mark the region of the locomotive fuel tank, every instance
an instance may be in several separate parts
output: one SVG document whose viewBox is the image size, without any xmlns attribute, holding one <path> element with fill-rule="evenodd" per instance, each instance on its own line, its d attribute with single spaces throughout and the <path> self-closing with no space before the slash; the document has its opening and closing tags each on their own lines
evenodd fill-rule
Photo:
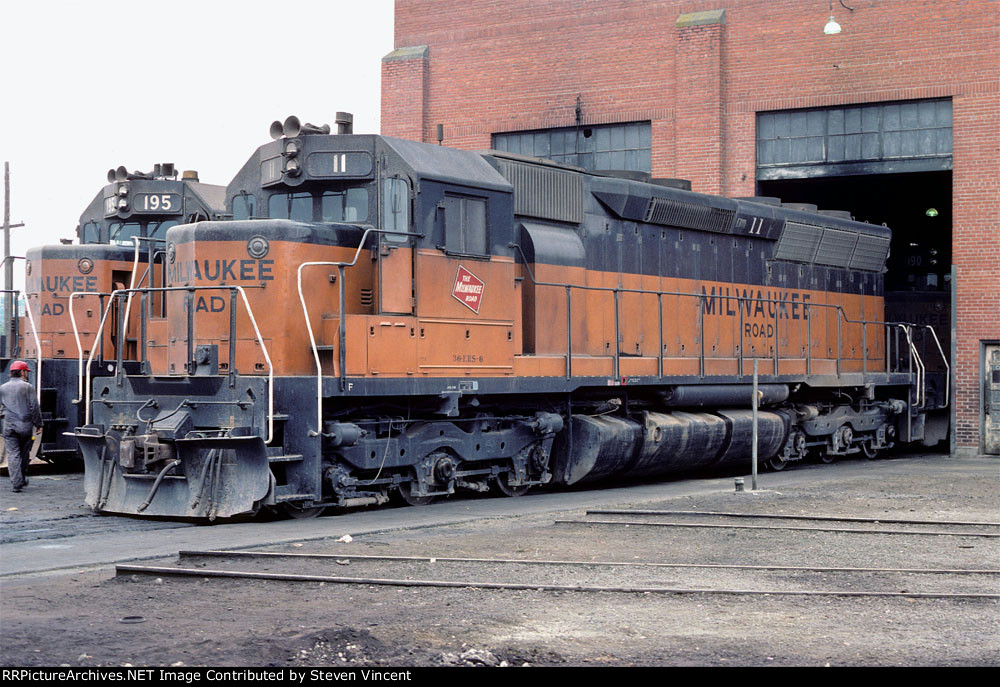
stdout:
<svg viewBox="0 0 1000 687">
<path fill-rule="evenodd" d="M 661 413 L 645 411 L 635 419 L 606 416 L 574 416 L 568 432 L 560 435 L 553 449 L 552 469 L 555 483 L 567 485 L 625 476 L 650 476 L 727 467 L 748 463 L 751 451 L 752 413 L 742 408 L 706 413 L 680 412 Z M 763 461 L 773 458 L 785 443 L 788 435 L 789 418 L 780 412 L 760 412 L 758 419 L 758 456 Z"/>
</svg>

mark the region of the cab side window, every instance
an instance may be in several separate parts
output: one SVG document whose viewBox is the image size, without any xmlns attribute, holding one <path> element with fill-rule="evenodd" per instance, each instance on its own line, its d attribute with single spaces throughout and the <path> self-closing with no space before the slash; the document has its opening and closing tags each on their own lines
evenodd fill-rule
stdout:
<svg viewBox="0 0 1000 687">
<path fill-rule="evenodd" d="M 94 222 L 88 222 L 83 227 L 82 243 L 87 244 L 94 244 L 100 242 L 100 226 Z"/>
<path fill-rule="evenodd" d="M 393 232 L 409 232 L 409 185 L 407 180 L 402 178 L 389 178 L 384 180 L 382 204 L 382 229 Z M 397 234 L 387 234 L 386 240 L 404 242 L 408 238 Z"/>
<path fill-rule="evenodd" d="M 448 252 L 475 255 L 487 255 L 487 199 L 462 196 L 446 195 L 443 202 L 445 225 L 446 248 Z"/>
<path fill-rule="evenodd" d="M 234 197 L 233 202 L 233 220 L 244 220 L 249 219 L 255 215 L 256 205 L 256 200 L 255 196 L 248 194 L 241 194 Z"/>
</svg>

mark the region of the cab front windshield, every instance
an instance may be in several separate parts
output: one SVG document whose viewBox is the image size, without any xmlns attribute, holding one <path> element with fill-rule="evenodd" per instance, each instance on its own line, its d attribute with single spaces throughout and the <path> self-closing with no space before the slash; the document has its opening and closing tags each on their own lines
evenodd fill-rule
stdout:
<svg viewBox="0 0 1000 687">
<path fill-rule="evenodd" d="M 368 220 L 369 210 L 369 196 L 367 188 L 357 187 L 338 190 L 314 191 L 272 194 L 268 200 L 268 218 L 303 221 L 332 222 L 363 222 Z"/>
<path fill-rule="evenodd" d="M 116 245 L 133 246 L 133 237 L 142 236 L 164 240 L 167 229 L 178 224 L 177 220 L 165 220 L 167 221 L 131 222 L 116 222 L 111 224 L 109 232 L 110 242 Z"/>
</svg>

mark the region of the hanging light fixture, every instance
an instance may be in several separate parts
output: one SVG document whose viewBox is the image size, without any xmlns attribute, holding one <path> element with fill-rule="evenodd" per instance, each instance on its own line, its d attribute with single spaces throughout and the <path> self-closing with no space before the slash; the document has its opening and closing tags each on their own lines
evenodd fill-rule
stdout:
<svg viewBox="0 0 1000 687">
<path fill-rule="evenodd" d="M 830 0 L 830 6 L 829 4 L 830 14 L 829 20 L 824 28 L 824 34 L 829 35 L 833 35 L 841 33 L 841 25 L 835 21 L 832 9 L 832 0 Z"/>
</svg>

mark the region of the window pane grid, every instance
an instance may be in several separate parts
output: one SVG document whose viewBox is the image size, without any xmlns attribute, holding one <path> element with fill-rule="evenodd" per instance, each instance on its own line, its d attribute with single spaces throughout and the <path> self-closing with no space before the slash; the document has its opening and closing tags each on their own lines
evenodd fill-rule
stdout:
<svg viewBox="0 0 1000 687">
<path fill-rule="evenodd" d="M 757 158 L 759 167 L 787 165 L 834 163 L 948 156 L 952 154 L 952 115 L 951 100 L 939 100 L 832 108 L 821 110 L 759 113 L 757 119 Z"/>
<path fill-rule="evenodd" d="M 539 131 L 493 134 L 493 148 L 497 150 L 549 159 L 558 162 L 582 167 L 589 170 L 604 169 L 620 169 L 651 173 L 651 122 L 634 122 L 632 123 L 559 128 Z"/>
</svg>

